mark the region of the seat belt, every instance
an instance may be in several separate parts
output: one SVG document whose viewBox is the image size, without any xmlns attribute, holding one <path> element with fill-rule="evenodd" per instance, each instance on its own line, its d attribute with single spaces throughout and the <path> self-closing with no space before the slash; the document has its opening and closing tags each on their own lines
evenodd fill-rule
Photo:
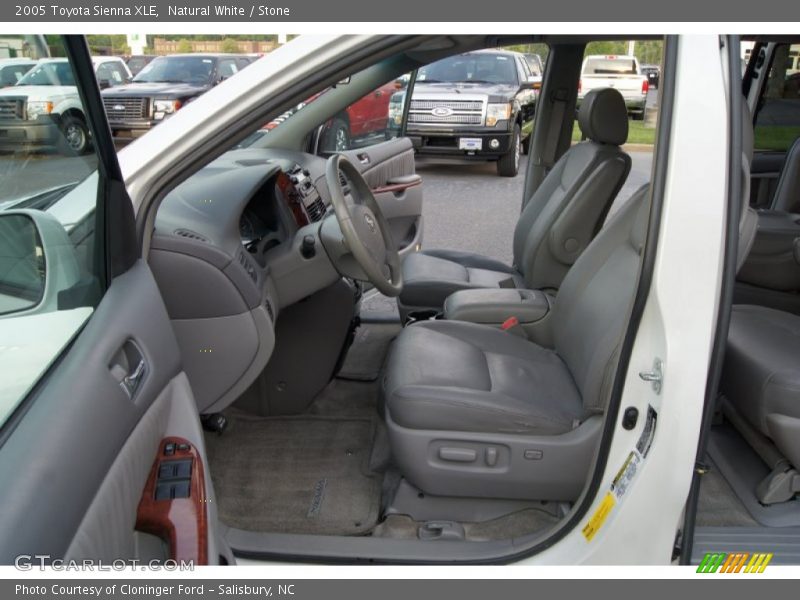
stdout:
<svg viewBox="0 0 800 600">
<path fill-rule="evenodd" d="M 565 88 L 559 88 L 554 93 L 552 97 L 553 107 L 549 123 L 544 154 L 543 163 L 546 172 L 550 170 L 554 165 L 556 160 L 556 156 L 566 105 L 567 92 Z"/>
<path fill-rule="evenodd" d="M 533 175 L 538 181 L 536 187 L 542 183 L 556 162 L 556 156 L 562 124 L 567 102 L 567 90 L 559 87 L 550 97 L 553 104 L 551 116 L 547 125 L 547 131 L 542 154 L 536 153 L 531 156 L 533 169 L 529 168 L 526 177 L 524 190 L 528 191 L 528 178 Z M 523 211 L 533 194 L 523 196 L 521 211 Z"/>
</svg>

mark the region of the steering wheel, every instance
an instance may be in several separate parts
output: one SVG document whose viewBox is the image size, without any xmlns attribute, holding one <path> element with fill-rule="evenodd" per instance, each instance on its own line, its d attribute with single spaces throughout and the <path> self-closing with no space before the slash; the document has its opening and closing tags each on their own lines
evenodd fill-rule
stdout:
<svg viewBox="0 0 800 600">
<path fill-rule="evenodd" d="M 345 241 L 356 261 L 366 275 L 368 281 L 386 296 L 395 297 L 401 293 L 403 286 L 402 271 L 400 267 L 400 258 L 392 238 L 388 223 L 375 199 L 369 186 L 357 168 L 342 154 L 334 154 L 328 159 L 326 167 L 326 179 L 336 217 Z M 340 170 L 350 183 L 350 202 L 346 199 L 340 178 Z"/>
</svg>

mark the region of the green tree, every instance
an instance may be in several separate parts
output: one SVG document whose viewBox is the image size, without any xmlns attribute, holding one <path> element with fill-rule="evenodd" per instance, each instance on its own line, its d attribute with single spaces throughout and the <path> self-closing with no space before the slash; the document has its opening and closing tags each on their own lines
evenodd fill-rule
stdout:
<svg viewBox="0 0 800 600">
<path fill-rule="evenodd" d="M 193 52 L 193 46 L 191 42 L 187 38 L 183 38 L 179 40 L 177 47 L 177 53 L 189 53 Z"/>
<path fill-rule="evenodd" d="M 220 47 L 222 53 L 236 53 L 240 52 L 239 47 L 237 40 L 230 37 L 226 37 L 222 42 Z"/>
<path fill-rule="evenodd" d="M 536 54 L 540 56 L 543 64 L 545 64 L 549 50 L 548 45 L 543 43 L 532 43 L 528 44 L 518 44 L 506 47 L 507 49 L 525 54 Z"/>
</svg>

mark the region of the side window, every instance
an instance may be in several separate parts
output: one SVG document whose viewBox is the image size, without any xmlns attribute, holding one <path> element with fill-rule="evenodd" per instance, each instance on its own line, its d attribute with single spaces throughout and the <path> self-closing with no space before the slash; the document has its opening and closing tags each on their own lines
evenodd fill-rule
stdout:
<svg viewBox="0 0 800 600">
<path fill-rule="evenodd" d="M 128 74 L 124 68 L 122 63 L 118 61 L 113 62 L 109 63 L 110 72 L 113 85 L 119 85 L 124 84 L 128 77 Z"/>
<path fill-rule="evenodd" d="M 790 45 L 784 44 L 776 48 L 768 78 L 757 109 L 755 125 L 755 146 L 757 150 L 786 151 L 800 134 L 800 65 L 798 65 L 798 56 L 800 45 Z"/>
<path fill-rule="evenodd" d="M 21 65 L 19 66 L 13 67 L 12 72 L 12 84 L 16 84 L 32 67 L 34 65 L 27 65 L 23 66 Z"/>
<path fill-rule="evenodd" d="M 96 72 L 96 76 L 97 80 L 101 87 L 108 87 L 112 86 L 114 82 L 112 74 L 112 70 L 109 63 L 102 63 L 97 66 Z"/>
<path fill-rule="evenodd" d="M 0 86 L 5 87 L 10 86 L 15 84 L 17 80 L 15 72 L 13 67 L 8 67 L 0 69 Z"/>
<path fill-rule="evenodd" d="M 232 59 L 224 59 L 219 62 L 218 73 L 219 78 L 223 80 L 228 78 L 236 74 L 239 70 L 236 64 L 236 61 Z"/>
<path fill-rule="evenodd" d="M 123 84 L 127 78 L 127 74 L 119 61 L 102 62 L 97 68 L 96 75 L 98 82 L 101 87 L 111 87 Z"/>
<path fill-rule="evenodd" d="M 67 58 L 45 58 L 19 80 L 23 88 L 8 87 L 0 90 L 0 264 L 0 425 L 7 418 L 91 315 L 104 290 L 104 246 L 95 237 L 95 209 L 98 198 L 97 157 L 90 138 L 83 105 L 75 81 L 73 66 Z M 20 36 L 19 48 L 35 48 L 28 38 L 35 36 Z M 51 42 L 50 49 L 55 55 L 66 55 L 65 48 Z"/>
<path fill-rule="evenodd" d="M 353 103 L 325 124 L 320 135 L 319 150 L 324 153 L 337 152 L 361 148 L 397 137 L 400 131 L 405 94 L 410 75 L 403 75 L 397 79 L 380 86 Z"/>
<path fill-rule="evenodd" d="M 237 65 L 239 69 L 240 70 L 241 70 L 248 66 L 252 62 L 248 59 L 244 58 L 239 58 L 241 59 L 237 59 Z"/>
</svg>

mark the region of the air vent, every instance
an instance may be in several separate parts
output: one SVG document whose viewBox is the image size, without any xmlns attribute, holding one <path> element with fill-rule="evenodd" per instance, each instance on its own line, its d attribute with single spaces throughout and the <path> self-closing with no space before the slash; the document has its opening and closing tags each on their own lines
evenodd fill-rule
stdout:
<svg viewBox="0 0 800 600">
<path fill-rule="evenodd" d="M 240 263 L 245 270 L 253 281 L 253 282 L 257 284 L 258 276 L 254 266 L 251 262 L 247 257 L 243 250 L 239 251 L 238 259 Z"/>
<path fill-rule="evenodd" d="M 343 188 L 348 186 L 348 182 L 346 178 L 342 172 L 340 170 L 339 175 L 339 179 L 340 183 Z"/>
<path fill-rule="evenodd" d="M 266 298 L 264 304 L 269 316 L 272 322 L 273 321 L 274 323 L 275 319 L 274 310 L 271 302 L 269 298 Z"/>
<path fill-rule="evenodd" d="M 208 243 L 208 239 L 201 235 L 197 233 L 190 230 L 184 229 L 178 229 L 173 232 L 177 235 L 189 239 L 191 239 L 205 243 Z"/>
<path fill-rule="evenodd" d="M 312 203 L 306 206 L 306 210 L 308 215 L 312 222 L 316 222 L 322 219 L 326 212 L 326 208 L 324 203 L 319 196 Z"/>
</svg>

